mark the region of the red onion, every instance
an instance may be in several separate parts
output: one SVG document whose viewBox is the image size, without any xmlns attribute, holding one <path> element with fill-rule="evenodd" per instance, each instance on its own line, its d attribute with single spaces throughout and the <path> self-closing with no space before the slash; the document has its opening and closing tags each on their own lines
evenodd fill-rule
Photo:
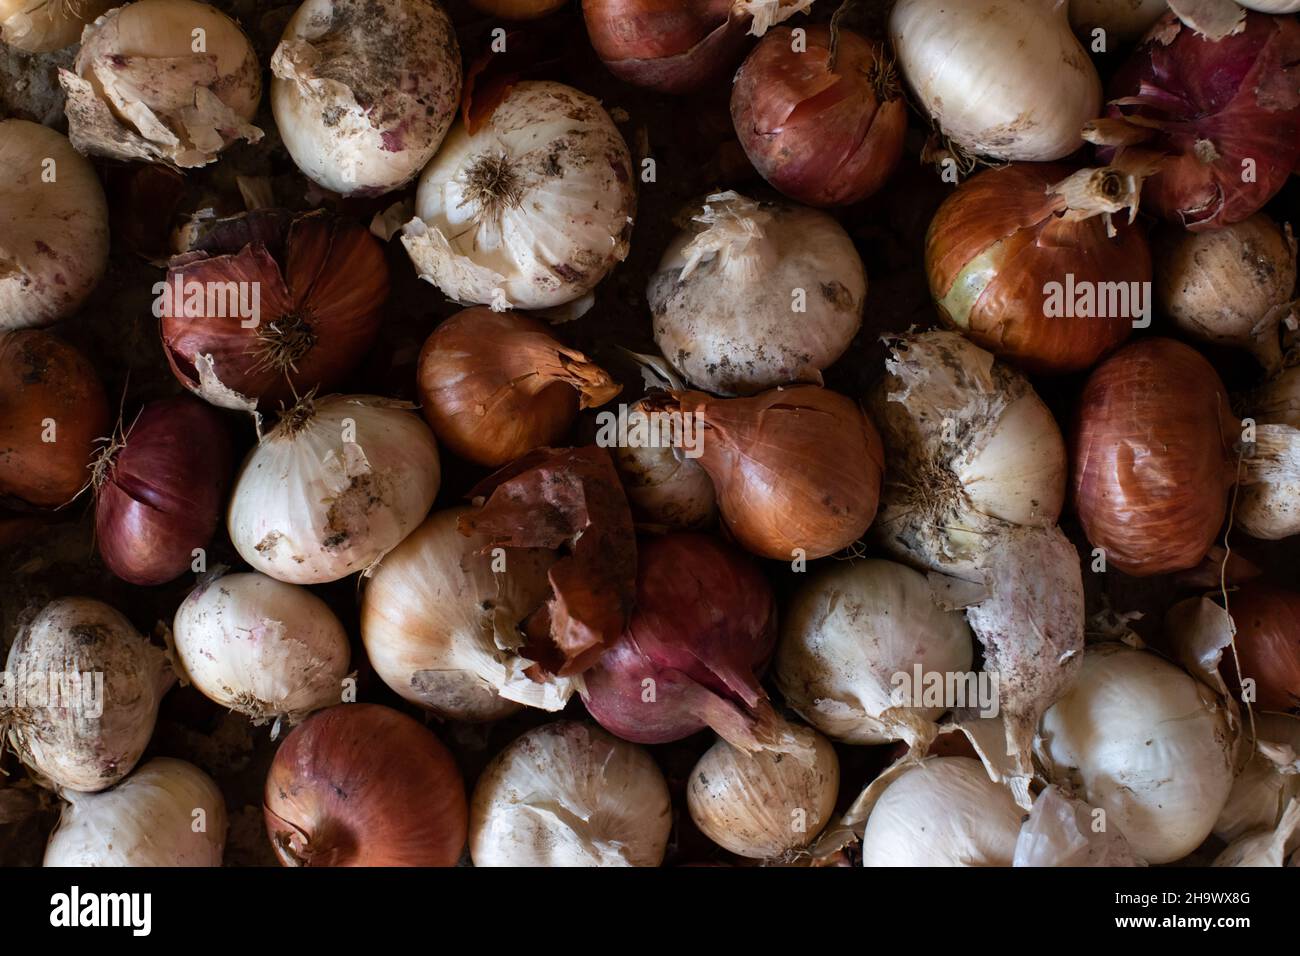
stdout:
<svg viewBox="0 0 1300 956">
<path fill-rule="evenodd" d="M 206 547 L 220 519 L 233 464 L 231 443 L 218 411 L 190 397 L 176 397 L 147 404 L 121 441 L 109 444 L 96 464 L 96 542 L 103 561 L 116 576 L 136 585 L 160 585 L 184 573 L 194 561 L 193 550 Z"/>
<path fill-rule="evenodd" d="M 453 866 L 459 858 L 467 837 L 468 813 L 463 779 L 450 752 L 426 727 L 396 710 L 373 704 L 341 704 L 316 713 L 289 734 L 277 752 L 269 772 L 264 793 L 264 814 L 269 837 L 280 861 L 285 866 Z"/>
<path fill-rule="evenodd" d="M 1300 710 L 1300 594 L 1252 582 L 1230 596 L 1229 609 L 1236 627 L 1235 646 L 1242 677 L 1255 681 L 1254 706 L 1264 711 L 1293 712 Z M 1225 653 L 1220 667 L 1229 685 L 1240 696 L 1238 673 L 1231 653 Z"/>
<path fill-rule="evenodd" d="M 894 170 L 902 154 L 908 112 L 893 69 L 882 46 L 845 29 L 839 31 L 832 69 L 832 37 L 828 25 L 807 26 L 806 51 L 794 51 L 791 28 L 781 27 L 769 33 L 748 56 L 737 75 L 731 98 L 731 115 L 741 144 L 760 175 L 785 195 L 808 205 L 825 206 L 855 203 L 875 193 Z"/>
</svg>

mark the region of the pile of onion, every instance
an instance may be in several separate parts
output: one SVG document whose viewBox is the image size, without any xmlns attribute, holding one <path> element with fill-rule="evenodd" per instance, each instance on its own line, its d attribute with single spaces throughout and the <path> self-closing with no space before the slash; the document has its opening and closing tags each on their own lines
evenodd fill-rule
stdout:
<svg viewBox="0 0 1300 956">
<path fill-rule="evenodd" d="M 1266 711 L 1291 712 L 1300 710 L 1300 594 L 1256 582 L 1250 582 L 1230 595 L 1229 610 L 1235 626 L 1235 657 L 1226 654 L 1220 668 L 1229 686 L 1241 697 L 1238 667 L 1242 678 L 1253 682 L 1253 706 Z"/>
<path fill-rule="evenodd" d="M 454 866 L 466 842 L 467 812 L 464 782 L 450 752 L 431 731 L 413 719 L 387 707 L 360 703 L 338 705 L 317 713 L 293 730 L 282 743 L 269 770 L 264 793 L 264 816 L 271 845 L 283 866 Z"/>
<path fill-rule="evenodd" d="M 78 41 L 85 26 L 116 4 L 113 0 L 14 0 L 0 0 L 0 40 L 12 48 L 28 53 L 45 53 L 60 49 Z"/>
<path fill-rule="evenodd" d="M 442 323 L 429 337 L 421 351 L 417 379 L 423 413 L 440 442 L 458 456 L 478 464 L 496 467 L 513 461 L 534 448 L 556 444 L 570 428 L 580 408 L 599 406 L 616 396 L 621 387 L 582 353 L 561 344 L 543 323 L 525 314 L 478 308 L 466 309 Z"/>
<path fill-rule="evenodd" d="M 361 225 L 320 210 L 297 215 L 281 210 L 261 210 L 207 224 L 189 251 L 173 259 L 156 302 L 167 359 L 181 383 L 215 405 L 239 409 L 274 407 L 318 387 L 327 390 L 337 386 L 362 359 L 378 333 L 389 288 L 389 272 L 382 247 Z M 236 287 L 236 302 L 212 292 Z"/>
<path fill-rule="evenodd" d="M 694 386 L 719 394 L 744 395 L 797 381 L 821 383 L 820 373 L 843 354 L 860 328 L 867 287 L 866 271 L 850 237 L 830 215 L 788 203 L 754 201 L 730 191 L 710 195 L 669 245 L 647 286 L 647 298 L 653 315 L 655 339 L 663 356 Z"/>
<path fill-rule="evenodd" d="M 12 495 L 40 507 L 56 507 L 68 503 L 86 486 L 96 441 L 109 431 L 109 411 L 103 389 L 93 366 L 78 350 L 49 334 L 34 329 L 0 333 L 0 424 L 0 494 Z"/>
<path fill-rule="evenodd" d="M 848 204 L 867 198 L 881 188 L 901 159 L 908 115 L 889 56 L 883 46 L 844 28 L 833 34 L 828 26 L 819 24 L 803 28 L 803 44 L 796 50 L 791 29 L 785 26 L 772 31 L 750 53 L 736 76 L 731 99 L 731 116 L 742 147 L 759 173 L 784 195 L 815 207 Z"/>
</svg>

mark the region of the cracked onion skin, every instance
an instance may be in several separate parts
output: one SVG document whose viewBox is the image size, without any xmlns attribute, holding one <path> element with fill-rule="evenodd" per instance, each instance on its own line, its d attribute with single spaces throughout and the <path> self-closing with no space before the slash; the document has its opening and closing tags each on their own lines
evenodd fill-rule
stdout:
<svg viewBox="0 0 1300 956">
<path fill-rule="evenodd" d="M 1080 397 L 1073 438 L 1071 486 L 1076 510 L 1091 545 L 1104 549 L 1107 563 L 1127 574 L 1140 577 L 1188 569 L 1199 564 L 1215 540 L 1227 512 L 1227 492 L 1235 481 L 1234 446 L 1240 435 L 1240 423 L 1230 412 L 1228 394 L 1212 365 L 1191 347 L 1168 338 L 1148 338 L 1125 347 L 1092 372 Z"/>
</svg>

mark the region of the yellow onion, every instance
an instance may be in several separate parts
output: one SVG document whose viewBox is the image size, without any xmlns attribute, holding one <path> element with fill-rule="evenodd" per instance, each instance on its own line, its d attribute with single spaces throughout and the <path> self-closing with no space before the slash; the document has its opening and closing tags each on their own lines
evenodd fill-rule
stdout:
<svg viewBox="0 0 1300 956">
<path fill-rule="evenodd" d="M 78 41 L 85 26 L 114 5 L 116 0 L 0 0 L 0 39 L 10 47 L 28 53 L 45 53 L 60 49 Z"/>
</svg>

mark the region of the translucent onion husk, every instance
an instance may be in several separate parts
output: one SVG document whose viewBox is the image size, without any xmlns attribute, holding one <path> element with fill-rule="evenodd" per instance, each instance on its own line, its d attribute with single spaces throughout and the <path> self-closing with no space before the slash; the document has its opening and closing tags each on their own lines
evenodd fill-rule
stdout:
<svg viewBox="0 0 1300 956">
<path fill-rule="evenodd" d="M 229 536 L 242 557 L 255 569 L 284 582 L 300 584 L 326 583 L 370 567 L 424 520 L 439 488 L 439 458 L 433 434 L 407 404 L 370 396 L 329 396 L 302 399 L 249 453 L 236 480 L 228 513 Z"/>
<path fill-rule="evenodd" d="M 1293 845 L 1295 836 L 1300 830 L 1300 797 L 1288 803 L 1275 827 L 1250 832 L 1232 842 L 1210 865 L 1216 867 L 1283 867 L 1288 847 Z"/>
<path fill-rule="evenodd" d="M 9 651 L 5 674 L 6 700 L 0 718 L 10 744 L 22 761 L 50 786 L 93 793 L 112 786 L 131 772 L 151 739 L 161 698 L 175 680 L 164 652 L 138 633 L 124 616 L 106 604 L 88 598 L 70 597 L 49 602 L 19 633 Z M 36 700 L 35 691 L 48 692 L 52 678 L 59 681 L 59 698 Z M 94 675 L 103 675 L 101 687 Z"/>
<path fill-rule="evenodd" d="M 1250 759 L 1235 779 L 1227 802 L 1214 826 L 1215 837 L 1229 843 L 1258 830 L 1271 830 L 1277 826 L 1288 803 L 1300 797 L 1300 719 L 1290 714 L 1255 712 L 1254 717 L 1254 734 L 1242 744 L 1250 748 Z M 1287 842 L 1290 851 L 1300 847 L 1300 832 Z"/>
<path fill-rule="evenodd" d="M 672 811 L 667 783 L 648 751 L 616 738 L 597 727 L 571 721 L 556 721 L 529 731 L 499 753 L 480 776 L 470 807 L 470 851 L 474 866 L 633 866 L 656 867 L 662 863 L 672 826 Z"/>
<path fill-rule="evenodd" d="M 716 495 L 712 480 L 696 459 L 687 456 L 679 443 L 671 440 L 655 444 L 621 445 L 612 449 L 612 455 L 634 516 L 640 526 L 660 530 L 700 530 L 714 523 L 717 512 Z M 645 428 L 648 434 L 655 428 L 655 420 L 644 409 L 643 402 L 638 402 L 628 412 L 627 421 L 630 429 Z"/>
<path fill-rule="evenodd" d="M 1140 856 L 1152 864 L 1178 861 L 1197 848 L 1209 834 L 1227 801 L 1233 783 L 1236 743 L 1225 704 L 1209 688 L 1158 656 L 1118 643 L 1091 646 L 1084 656 L 1082 672 L 1072 688 L 1043 716 L 1040 754 L 1049 779 L 1106 812 L 1108 826 L 1117 827 Z"/>
<path fill-rule="evenodd" d="M 669 245 L 648 284 L 647 297 L 653 317 L 655 340 L 663 356 L 694 386 L 722 395 L 751 395 L 765 388 L 797 382 L 821 382 L 821 373 L 845 352 L 861 325 L 867 287 L 866 271 L 849 235 L 829 214 L 784 202 L 754 201 L 731 191 L 710 195 Z"/>
<path fill-rule="evenodd" d="M 1247 414 L 1256 424 L 1255 441 L 1245 447 L 1247 457 L 1243 465 L 1242 483 L 1238 491 L 1235 519 L 1239 526 L 1253 537 L 1271 540 L 1286 538 L 1300 533 L 1300 366 L 1292 366 L 1261 387 L 1247 402 Z"/>
<path fill-rule="evenodd" d="M 1021 828 L 1017 841 L 1013 862 L 1015 867 L 1141 867 L 1147 864 L 1136 855 L 1124 835 L 1115 828 L 1099 828 L 1095 809 L 1082 801 L 1067 796 L 1055 785 L 1047 785 L 1036 797 L 1031 811 Z"/>
<path fill-rule="evenodd" d="M 110 790 L 92 794 L 65 792 L 61 794 L 67 802 L 45 849 L 44 867 L 220 867 L 228 828 L 226 805 L 219 787 L 205 772 L 184 761 L 159 756 L 149 761 Z"/>
<path fill-rule="evenodd" d="M 1169 9 L 1168 0 L 1069 0 L 1069 15 L 1071 24 L 1082 39 L 1085 47 L 1090 47 L 1093 29 L 1102 28 L 1106 33 L 1106 52 L 1113 52 L 1119 44 L 1138 38 Z"/>
<path fill-rule="evenodd" d="M 437 0 L 307 0 L 294 12 L 271 59 L 271 104 L 280 136 L 297 166 L 312 182 L 343 195 L 373 197 L 408 184 L 434 155 L 454 120 L 460 101 L 462 76 L 460 51 L 452 23 Z"/>
<path fill-rule="evenodd" d="M 0 216 L 6 224 L 0 239 L 0 331 L 47 325 L 76 313 L 97 285 L 106 268 L 109 248 L 108 208 L 105 193 L 92 166 L 64 136 L 44 126 L 23 120 L 11 119 L 0 122 L 0 165 L 7 171 L 0 184 Z"/>
<path fill-rule="evenodd" d="M 199 167 L 215 161 L 222 150 L 239 139 L 258 143 L 264 133 L 252 123 L 261 95 L 261 66 L 248 38 L 234 21 L 212 6 L 192 0 L 137 0 L 105 13 L 86 29 L 72 70 L 59 69 L 59 79 L 67 95 L 67 110 L 71 142 L 80 151 L 126 161 L 160 161 L 180 168 Z M 202 30 L 203 52 L 195 52 L 195 30 Z"/>
<path fill-rule="evenodd" d="M 547 710 L 562 710 L 573 691 L 572 678 L 533 679 L 526 673 L 534 663 L 523 654 L 524 624 L 551 594 L 546 572 L 559 555 L 546 549 L 503 549 L 499 561 L 491 554 L 490 539 L 484 534 L 462 535 L 457 524 L 470 508 L 453 508 L 436 512 L 382 560 L 365 586 L 361 614 L 361 634 L 369 660 L 381 679 L 403 698 L 448 719 L 485 722 L 509 715 L 522 704 Z"/>
<path fill-rule="evenodd" d="M 85 25 L 115 5 L 115 0 L 0 0 L 0 39 L 11 48 L 27 53 L 48 53 L 68 46 L 78 41 Z"/>
</svg>

